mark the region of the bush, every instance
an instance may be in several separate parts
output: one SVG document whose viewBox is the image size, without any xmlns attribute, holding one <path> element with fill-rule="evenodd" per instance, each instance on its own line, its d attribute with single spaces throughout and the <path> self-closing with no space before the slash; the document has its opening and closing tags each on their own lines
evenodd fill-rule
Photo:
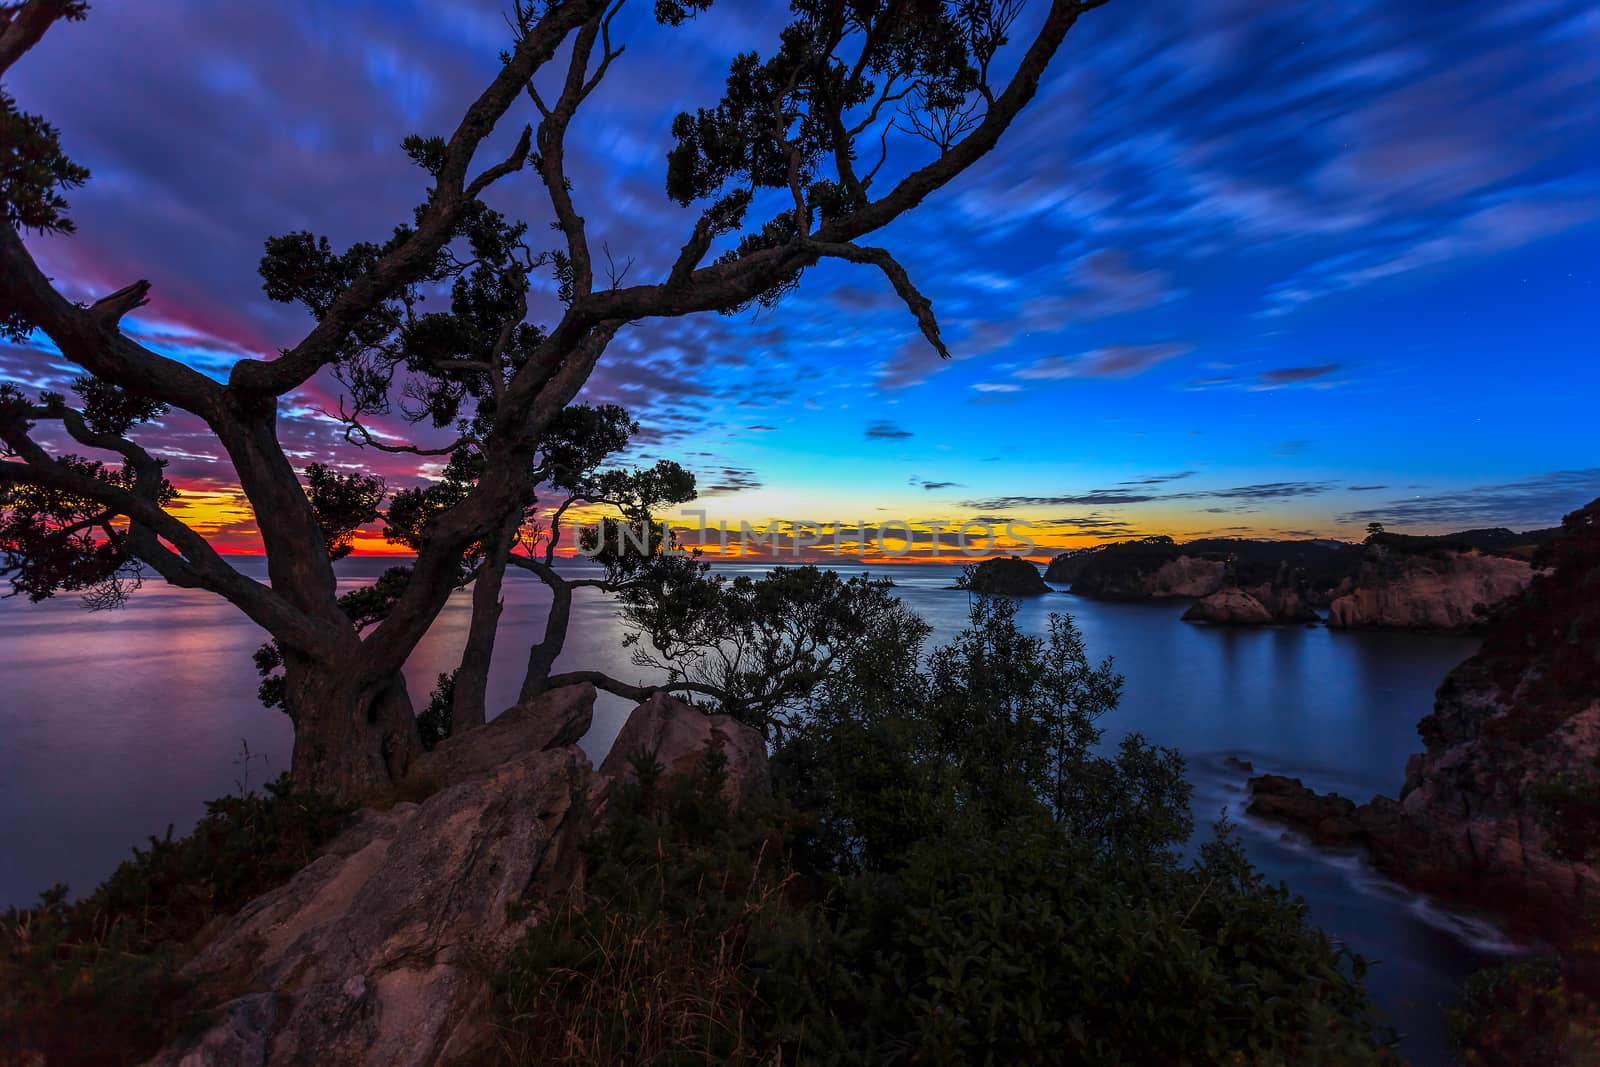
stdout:
<svg viewBox="0 0 1600 1067">
<path fill-rule="evenodd" d="M 322 794 L 304 790 L 285 776 L 265 786 L 265 794 L 245 793 L 212 802 L 190 836 L 154 838 L 85 899 L 69 903 L 66 886 L 53 886 L 33 909 L 10 909 L 0 916 L 0 1051 L 42 1056 L 45 1063 L 114 1064 L 138 1062 L 153 1052 L 183 1023 L 174 1007 L 184 990 L 176 972 L 188 943 L 214 918 L 232 913 L 255 896 L 287 880 L 345 825 L 351 812 Z"/>
<path fill-rule="evenodd" d="M 535 926 L 507 960 L 497 980 L 497 1006 L 508 1027 L 507 1048 L 518 1062 L 543 1064 L 760 1062 L 759 1035 L 749 1025 L 756 1000 L 755 978 L 746 961 L 751 931 L 770 929 L 787 908 L 792 876 L 783 852 L 784 812 L 773 805 L 731 812 L 723 798 L 724 766 L 721 754 L 710 751 L 692 774 L 662 786 L 659 767 L 647 759 L 637 764 L 638 780 L 613 793 L 616 820 L 586 844 L 591 864 L 587 899 L 570 901 Z"/>
<path fill-rule="evenodd" d="M 1067 846 L 1049 824 L 1019 825 L 919 842 L 899 870 L 846 879 L 823 905 L 807 910 L 801 936 L 757 938 L 753 952 L 764 1030 L 785 1061 L 848 1064 L 1331 1063 L 1372 1062 L 1390 1036 L 1381 1029 L 1355 976 L 1363 966 L 1304 923 L 1304 911 L 1281 890 L 1263 886 L 1231 845 L 1215 845 L 1201 864 L 1179 869 Z"/>
<path fill-rule="evenodd" d="M 1070 619 L 1056 619 L 1046 640 L 1019 634 L 1010 604 L 978 599 L 971 628 L 919 668 L 924 630 L 861 650 L 866 660 L 842 663 L 772 754 L 778 800 L 729 812 L 714 755 L 690 778 L 663 786 L 654 767 L 620 795 L 615 820 L 590 848 L 590 893 L 532 930 L 500 976 L 498 1003 L 514 1059 L 540 1063 L 1345 1063 L 1383 1061 L 1392 1043 L 1360 983 L 1366 965 L 1307 924 L 1304 904 L 1265 884 L 1224 830 L 1187 864 L 1174 851 L 1189 835 L 1188 790 L 1179 756 L 1130 737 L 1112 754 L 1101 754 L 1095 718 L 1114 705 L 1120 684 L 1109 663 L 1091 665 Z"/>
</svg>

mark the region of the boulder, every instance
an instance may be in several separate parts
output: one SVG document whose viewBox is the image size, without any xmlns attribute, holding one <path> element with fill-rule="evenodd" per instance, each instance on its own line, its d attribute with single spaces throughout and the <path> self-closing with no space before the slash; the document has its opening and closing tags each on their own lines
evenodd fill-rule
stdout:
<svg viewBox="0 0 1600 1067">
<path fill-rule="evenodd" d="M 488 771 L 504 762 L 508 754 L 538 752 L 576 744 L 591 727 L 596 693 L 592 685 L 583 684 L 556 689 L 526 703 L 515 705 L 492 720 L 489 728 L 470 730 L 443 740 L 433 751 L 422 754 L 408 770 L 407 781 L 419 788 L 427 788 L 431 783 L 459 781 Z"/>
<path fill-rule="evenodd" d="M 600 767 L 600 774 L 619 781 L 636 781 L 635 758 L 645 754 L 663 768 L 667 777 L 688 772 L 709 746 L 719 749 L 727 759 L 727 780 L 725 788 L 731 801 L 742 802 L 768 787 L 768 761 L 765 741 L 757 730 L 727 715 L 706 713 L 666 693 L 658 692 L 634 708 Z"/>
<path fill-rule="evenodd" d="M 1236 588 L 1227 588 L 1204 597 L 1191 606 L 1182 616 L 1183 621 L 1197 621 L 1225 625 L 1267 625 L 1276 621 L 1271 611 L 1251 594 Z"/>
</svg>

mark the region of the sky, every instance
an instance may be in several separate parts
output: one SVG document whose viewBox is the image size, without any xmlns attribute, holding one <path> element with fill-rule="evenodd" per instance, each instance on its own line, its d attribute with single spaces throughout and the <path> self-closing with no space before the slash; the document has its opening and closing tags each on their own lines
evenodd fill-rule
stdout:
<svg viewBox="0 0 1600 1067">
<path fill-rule="evenodd" d="M 851 555 L 902 554 L 901 522 L 918 546 L 971 521 L 1014 524 L 998 545 L 1035 554 L 1142 535 L 1360 538 L 1371 521 L 1423 533 L 1482 526 L 1541 527 L 1600 494 L 1600 438 L 1592 424 L 1600 367 L 1600 9 L 1583 2 L 1406 3 L 1111 2 L 1074 28 L 1032 102 L 993 153 L 926 204 L 872 239 L 897 254 L 934 305 L 953 358 L 940 361 L 883 278 L 869 266 L 822 264 L 778 308 L 640 324 L 619 334 L 581 399 L 624 403 L 645 427 L 631 459 L 675 458 L 696 471 L 708 519 L 762 530 L 796 521 L 868 531 Z M 309 228 L 340 245 L 384 237 L 425 196 L 426 178 L 398 149 L 407 133 L 446 133 L 493 74 L 508 37 L 503 2 L 210 3 L 191 0 L 97 1 L 86 22 L 59 26 L 8 77 L 7 91 L 58 126 L 66 152 L 94 176 L 70 197 L 77 234 L 27 240 L 65 294 L 84 301 L 148 277 L 154 300 L 123 325 L 147 345 L 220 377 L 233 361 L 291 346 L 311 325 L 304 312 L 266 300 L 254 269 L 268 235 Z M 617 21 L 625 51 L 576 122 L 567 148 L 575 195 L 594 244 L 637 280 L 662 276 L 695 217 L 664 195 L 665 158 L 675 113 L 714 103 L 734 53 L 771 50 L 782 8 L 729 2 L 675 31 L 653 25 L 644 0 L 634 0 Z M 253 518 L 201 423 L 173 414 L 147 437 L 180 490 L 179 515 L 230 551 L 256 547 Z M 338 449 L 335 382 L 323 378 L 285 400 L 281 433 L 297 463 L 323 459 L 380 472 L 397 488 L 437 472 L 408 458 Z M 0 350 L 0 379 L 58 390 L 75 374 L 42 339 Z M 543 233 L 549 209 L 530 171 L 497 185 L 490 202 Z M 498 160 L 532 113 L 526 103 L 482 151 Z M 534 309 L 555 307 L 547 284 Z"/>
</svg>

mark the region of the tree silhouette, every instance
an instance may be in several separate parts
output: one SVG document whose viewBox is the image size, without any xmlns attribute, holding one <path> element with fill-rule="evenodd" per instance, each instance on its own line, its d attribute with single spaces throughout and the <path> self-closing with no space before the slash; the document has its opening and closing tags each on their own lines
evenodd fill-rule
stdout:
<svg viewBox="0 0 1600 1067">
<path fill-rule="evenodd" d="M 586 221 L 565 166 L 565 141 L 584 104 L 623 54 L 611 31 L 619 4 L 608 0 L 519 1 L 510 16 L 513 38 L 496 72 L 447 134 L 407 137 L 403 150 L 432 183 L 411 217 L 385 238 L 338 250 L 324 237 L 297 232 L 270 239 L 260 268 L 268 296 L 307 307 L 316 324 L 273 359 L 240 358 L 221 382 L 141 344 L 120 329 L 121 320 L 149 300 L 150 283 L 139 280 L 84 307 L 65 299 L 33 260 L 22 234 L 70 231 L 65 193 L 88 176 L 63 156 L 50 125 L 3 102 L 4 153 L 0 155 L 0 323 L 12 338 L 40 333 L 86 375 L 75 401 L 8 390 L 0 400 L 1 566 L 30 597 L 78 588 L 114 602 L 148 570 L 170 583 L 223 596 L 271 634 L 283 665 L 282 700 L 295 721 L 294 775 L 350 798 L 384 790 L 405 771 L 421 744 L 400 670 L 473 560 L 508 551 L 505 534 L 528 504 L 543 433 L 572 401 L 619 330 L 644 320 L 773 303 L 795 286 L 807 268 L 830 257 L 876 268 L 889 280 L 936 351 L 946 352 L 930 305 L 892 254 L 862 241 L 915 208 L 987 154 L 1030 99 L 1069 29 L 1101 0 L 1053 0 L 1034 35 L 1001 60 L 1017 5 L 1003 0 L 865 0 L 844 4 L 797 0 L 769 58 L 749 53 L 734 60 L 721 101 L 675 121 L 665 181 L 670 198 L 702 209 L 664 277 L 630 283 L 617 270 L 598 280 Z M 473 476 L 417 526 L 415 563 L 387 577 L 378 613 L 339 596 L 330 557 L 341 550 L 345 505 L 366 505 L 376 485 L 316 483 L 282 447 L 276 423 L 283 399 L 327 371 L 346 391 L 340 412 L 354 444 L 427 454 L 470 453 Z M 141 427 L 168 409 L 191 413 L 207 425 L 254 511 L 270 581 L 246 577 L 172 510 L 161 457 L 139 442 Z M 30 0 L 0 8 L 0 77 L 58 20 L 83 17 L 84 3 Z M 545 191 L 554 223 L 553 247 L 484 205 L 484 192 L 530 169 Z M 420 421 L 462 429 L 461 440 L 440 450 L 379 442 L 362 421 L 395 405 Z M 506 157 L 480 161 L 484 140 L 525 99 L 533 116 Z M 527 322 L 530 279 L 539 272 L 557 282 L 562 308 L 551 323 Z M 710 0 L 659 0 L 657 19 L 675 25 L 707 8 Z M 453 307 L 440 318 L 420 312 L 422 289 L 450 285 Z M 109 463 L 54 449 L 35 432 L 43 423 Z M 764 221 L 748 218 L 772 189 L 786 205 Z M 553 93 L 535 83 L 551 70 Z"/>
</svg>

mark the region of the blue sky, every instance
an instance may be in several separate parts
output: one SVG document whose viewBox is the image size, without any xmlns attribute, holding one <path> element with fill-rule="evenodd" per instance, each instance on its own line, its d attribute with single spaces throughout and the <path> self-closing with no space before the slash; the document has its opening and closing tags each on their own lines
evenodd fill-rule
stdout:
<svg viewBox="0 0 1600 1067">
<path fill-rule="evenodd" d="M 1056 545 L 1146 533 L 1359 536 L 1372 518 L 1411 529 L 1546 525 L 1600 493 L 1600 450 L 1590 417 L 1600 388 L 1600 10 L 1579 2 L 1409 4 L 1109 3 L 1075 28 L 1036 99 L 990 158 L 882 237 L 932 299 L 955 359 L 941 364 L 883 280 L 870 268 L 825 264 L 777 309 L 731 318 L 706 316 L 636 327 L 618 338 L 587 394 L 628 404 L 647 427 L 640 453 L 678 458 L 699 471 L 706 509 L 719 518 L 948 523 L 986 516 L 1038 522 Z M 308 325 L 296 311 L 265 301 L 253 269 L 267 235 L 308 227 L 343 243 L 382 236 L 421 198 L 424 182 L 397 149 L 406 132 L 443 133 L 492 72 L 507 33 L 497 3 L 228 4 L 100 1 L 87 22 L 59 27 L 12 75 L 7 90 L 58 125 L 68 152 L 95 175 L 72 199 L 79 234 L 29 243 L 71 295 L 89 297 L 148 276 L 156 300 L 131 327 L 187 360 L 220 373 L 231 359 L 291 344 Z M 575 128 L 570 153 L 580 211 L 632 278 L 662 273 L 693 219 L 664 196 L 664 156 L 674 113 L 715 102 L 728 59 L 739 49 L 769 50 L 782 10 L 735 3 L 675 32 L 653 26 L 641 1 L 619 21 L 627 50 Z M 177 481 L 219 510 L 218 535 L 247 539 L 253 523 L 199 429 L 176 417 L 161 428 Z M 323 381 L 291 405 L 284 432 L 306 459 L 334 452 L 335 429 L 315 413 L 334 386 Z M 0 349 L 0 378 L 50 385 L 69 375 L 46 351 Z M 544 225 L 542 194 L 531 175 L 496 189 L 496 206 Z M 342 457 L 381 467 L 396 485 L 425 475 L 379 457 Z"/>
</svg>

